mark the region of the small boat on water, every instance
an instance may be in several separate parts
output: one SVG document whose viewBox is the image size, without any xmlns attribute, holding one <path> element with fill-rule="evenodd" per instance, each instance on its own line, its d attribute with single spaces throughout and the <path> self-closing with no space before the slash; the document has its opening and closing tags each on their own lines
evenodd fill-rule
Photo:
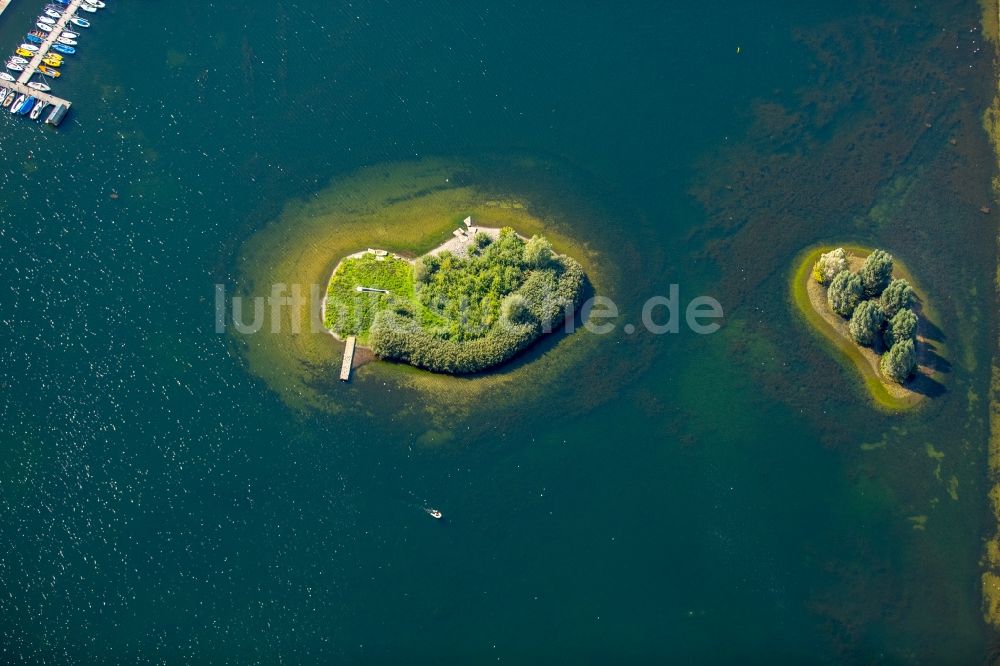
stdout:
<svg viewBox="0 0 1000 666">
<path fill-rule="evenodd" d="M 36 27 L 40 30 L 46 33 L 51 32 L 52 26 L 41 22 L 37 22 Z"/>
<path fill-rule="evenodd" d="M 36 35 L 30 33 L 25 36 L 25 41 L 34 45 L 41 44 L 44 40 L 40 37 Z"/>
<path fill-rule="evenodd" d="M 58 37 L 56 41 L 60 44 L 72 46 L 76 46 L 78 43 L 76 40 L 66 36 L 64 32 L 63 34 Z"/>
<path fill-rule="evenodd" d="M 21 57 L 15 56 L 14 56 L 10 58 L 10 62 L 24 65 L 28 64 L 29 60 L 26 59 Z"/>
<path fill-rule="evenodd" d="M 47 92 L 51 91 L 51 87 L 45 83 L 32 81 L 27 83 L 27 86 L 39 91 L 43 92 Z"/>
<path fill-rule="evenodd" d="M 45 61 L 51 60 L 59 63 L 63 63 L 64 58 L 63 56 L 56 53 L 50 53 L 52 52 L 46 54 L 43 58 L 43 63 L 50 64 Z"/>
<path fill-rule="evenodd" d="M 6 99 L 6 98 L 9 92 L 8 89 L 4 88 L 0 88 L 0 104 L 1 106 Z"/>
<path fill-rule="evenodd" d="M 443 516 L 442 512 L 437 509 L 428 507 L 424 507 L 425 512 L 433 518 L 440 520 Z"/>
<path fill-rule="evenodd" d="M 3 100 L 2 105 L 3 107 L 7 108 L 11 106 L 15 98 L 16 94 L 13 90 L 7 97 L 7 98 Z"/>
<path fill-rule="evenodd" d="M 54 19 L 58 19 L 62 16 L 62 12 L 51 9 L 46 9 L 45 14 L 46 16 Z"/>
<path fill-rule="evenodd" d="M 11 105 L 9 110 L 11 114 L 16 114 L 20 110 L 21 106 L 26 102 L 27 96 L 21 93 Z"/>
<path fill-rule="evenodd" d="M 71 23 L 77 26 L 81 27 L 86 28 L 90 27 L 90 23 L 87 19 L 79 17 L 74 17 L 70 19 Z"/>
<path fill-rule="evenodd" d="M 18 47 L 19 49 L 33 53 L 38 52 L 39 48 L 36 44 L 28 43 L 23 43 Z"/>
<path fill-rule="evenodd" d="M 106 7 L 106 3 L 101 0 L 84 0 L 84 4 L 87 4 L 95 7 L 99 9 Z"/>
<path fill-rule="evenodd" d="M 65 37 L 72 39 L 77 39 L 81 34 L 74 32 L 64 29 L 60 36 Z"/>
<path fill-rule="evenodd" d="M 37 101 L 34 107 L 31 111 L 29 115 L 30 119 L 34 120 L 38 120 L 41 115 L 43 110 L 49 105 L 47 102 Z"/>
<path fill-rule="evenodd" d="M 74 47 L 63 44 L 56 43 L 51 46 L 52 50 L 56 51 L 56 52 L 69 55 L 69 54 L 73 54 L 77 51 Z"/>
<path fill-rule="evenodd" d="M 18 112 L 19 115 L 27 115 L 31 111 L 35 104 L 37 100 L 33 97 L 28 97 L 25 101 L 20 108 Z"/>
<path fill-rule="evenodd" d="M 49 67 L 53 67 L 57 68 L 62 66 L 62 61 L 46 57 L 42 62 Z"/>
<path fill-rule="evenodd" d="M 21 56 L 29 58 L 33 58 L 37 52 L 21 48 L 17 48 L 15 52 L 19 56 Z"/>
<path fill-rule="evenodd" d="M 43 15 L 38 17 L 38 22 L 44 24 L 53 25 L 56 23 L 56 19 Z"/>
<path fill-rule="evenodd" d="M 6 64 L 6 68 L 12 71 L 19 72 L 24 72 L 24 66 L 18 63 L 13 63 L 8 61 Z"/>
<path fill-rule="evenodd" d="M 61 72 L 55 69 L 51 68 L 46 65 L 41 65 L 38 67 L 38 71 L 43 74 L 55 78 L 61 77 Z"/>
<path fill-rule="evenodd" d="M 15 77 L 10 74 L 6 72 L 0 72 L 0 80 L 8 81 L 13 82 L 16 80 Z"/>
<path fill-rule="evenodd" d="M 91 5 L 85 3 L 78 6 L 79 9 L 91 13 L 95 13 L 97 10 L 97 8 Z"/>
</svg>

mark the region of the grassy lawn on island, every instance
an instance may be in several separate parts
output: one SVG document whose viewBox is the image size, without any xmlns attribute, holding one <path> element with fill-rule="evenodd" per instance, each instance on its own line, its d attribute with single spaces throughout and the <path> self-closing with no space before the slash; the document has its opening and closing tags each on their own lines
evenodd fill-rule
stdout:
<svg viewBox="0 0 1000 666">
<path fill-rule="evenodd" d="M 370 252 L 359 256 L 345 259 L 334 272 L 328 285 L 324 317 L 325 326 L 341 338 L 353 335 L 357 336 L 361 344 L 366 344 L 375 315 L 378 311 L 414 301 L 414 280 L 412 263 L 391 255 L 380 259 Z M 357 291 L 358 286 L 386 290 L 388 294 Z"/>
</svg>

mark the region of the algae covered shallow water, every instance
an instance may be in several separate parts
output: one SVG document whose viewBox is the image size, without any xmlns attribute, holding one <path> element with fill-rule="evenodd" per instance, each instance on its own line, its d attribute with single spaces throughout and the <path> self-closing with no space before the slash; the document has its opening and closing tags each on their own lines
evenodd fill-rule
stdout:
<svg viewBox="0 0 1000 666">
<path fill-rule="evenodd" d="M 989 203 L 993 159 L 979 120 L 995 85 L 976 3 L 855 3 L 839 6 L 644 3 L 598 7 L 536 2 L 482 8 L 450 2 L 358 2 L 325 8 L 249 0 L 236 9 L 209 3 L 117 3 L 100 15 L 59 89 L 77 108 L 57 134 L 2 115 L 0 266 L 4 268 L 0 525 L 0 656 L 12 663 L 208 663 L 621 660 L 981 662 L 996 641 L 981 619 L 979 561 L 988 524 L 985 452 L 996 226 L 978 207 Z M 407 211 L 424 217 L 391 239 L 413 251 L 437 243 L 471 206 L 518 201 L 546 232 L 587 265 L 595 287 L 621 300 L 622 322 L 635 322 L 642 300 L 679 284 L 682 303 L 702 294 L 718 298 L 727 315 L 717 334 L 564 336 L 489 379 L 443 378 L 384 364 L 368 364 L 347 387 L 331 379 L 339 360 L 333 340 L 215 333 L 215 284 L 235 293 L 263 294 L 274 279 L 324 280 L 342 249 L 371 245 L 345 213 L 447 173 L 467 178 L 437 194 L 442 210 Z M 938 308 L 949 352 L 942 395 L 910 414 L 874 410 L 856 380 L 798 320 L 788 297 L 788 267 L 806 246 L 843 240 L 897 250 Z M 30 11 L 20 0 L 0 18 L 0 38 L 12 44 Z M 441 524 L 422 513 L 428 503 L 446 512 Z M 211 41 L 190 26 L 213 26 Z"/>
</svg>

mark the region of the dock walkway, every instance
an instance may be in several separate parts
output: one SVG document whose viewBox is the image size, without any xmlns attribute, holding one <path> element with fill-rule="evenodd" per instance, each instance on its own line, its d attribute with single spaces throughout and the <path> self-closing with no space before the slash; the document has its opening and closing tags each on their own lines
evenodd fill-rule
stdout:
<svg viewBox="0 0 1000 666">
<path fill-rule="evenodd" d="M 349 336 L 347 339 L 340 374 L 340 380 L 345 382 L 349 380 L 352 367 L 356 344 L 356 336 Z"/>
</svg>

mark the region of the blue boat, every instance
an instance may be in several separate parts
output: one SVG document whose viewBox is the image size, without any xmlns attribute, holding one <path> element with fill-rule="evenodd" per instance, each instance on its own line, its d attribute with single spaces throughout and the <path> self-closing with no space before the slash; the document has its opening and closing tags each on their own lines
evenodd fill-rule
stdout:
<svg viewBox="0 0 1000 666">
<path fill-rule="evenodd" d="M 74 47 L 62 44 L 56 43 L 51 46 L 51 50 L 53 50 L 63 54 L 73 54 L 77 51 Z"/>
<path fill-rule="evenodd" d="M 36 102 L 36 98 L 32 97 L 28 97 L 22 105 L 18 110 L 18 115 L 27 115 L 31 110 Z"/>
<path fill-rule="evenodd" d="M 26 42 L 36 44 L 42 44 L 44 40 L 38 36 L 31 34 L 25 36 Z"/>
</svg>

